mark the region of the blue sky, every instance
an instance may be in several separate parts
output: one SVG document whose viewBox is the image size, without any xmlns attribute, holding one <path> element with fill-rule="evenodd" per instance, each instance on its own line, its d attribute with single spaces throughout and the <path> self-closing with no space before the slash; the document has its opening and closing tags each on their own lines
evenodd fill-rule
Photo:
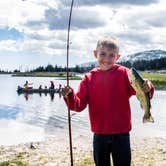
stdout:
<svg viewBox="0 0 166 166">
<path fill-rule="evenodd" d="M 153 49 L 165 49 L 166 37 L 166 12 L 165 8 L 166 4 L 166 0 L 111 0 L 75 0 L 73 8 L 70 37 L 70 55 L 69 62 L 70 66 L 95 60 L 93 54 L 93 50 L 95 49 L 97 40 L 105 36 L 114 36 L 119 40 L 120 46 L 120 54 L 123 56 L 141 51 Z M 48 64 L 66 66 L 66 51 L 67 29 L 70 5 L 71 1 L 69 0 L 6 0 L 0 2 L 0 69 L 9 70 L 18 69 L 25 70 L 32 69 L 41 65 L 45 66 Z"/>
<path fill-rule="evenodd" d="M 4 29 L 0 29 L 0 38 L 1 42 L 3 40 L 10 40 L 8 39 L 14 40 L 18 40 L 23 38 L 23 34 L 16 29 L 14 28 L 8 29 L 10 28 L 2 28 Z"/>
</svg>

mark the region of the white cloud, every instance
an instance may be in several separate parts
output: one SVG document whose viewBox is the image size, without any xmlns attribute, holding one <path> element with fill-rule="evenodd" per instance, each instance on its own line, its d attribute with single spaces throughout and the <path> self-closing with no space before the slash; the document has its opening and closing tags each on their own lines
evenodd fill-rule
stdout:
<svg viewBox="0 0 166 166">
<path fill-rule="evenodd" d="M 17 42 L 13 40 L 7 40 L 3 41 L 0 41 L 0 50 L 3 51 L 10 51 L 17 52 Z"/>
<path fill-rule="evenodd" d="M 131 0 L 92 0 L 94 1 L 90 0 L 79 0 L 75 1 L 76 4 L 82 6 L 82 5 L 85 6 L 100 5 L 118 5 L 116 4 L 121 5 L 119 4 L 123 5 L 125 4 L 138 5 L 147 5 L 153 3 L 155 3 L 159 0 L 133 0 L 135 1 Z M 68 1 L 64 0 L 59 1 L 64 5 L 69 6 L 71 2 L 67 0 Z"/>
<path fill-rule="evenodd" d="M 135 1 L 129 0 L 122 1 L 118 0 L 111 1 L 111 6 L 109 0 L 93 0 L 95 1 L 87 0 L 84 1 L 78 0 L 74 2 L 72 17 L 70 37 L 70 54 L 75 57 L 74 62 L 76 62 L 77 56 L 80 62 L 81 56 L 83 62 L 90 60 L 94 60 L 92 54 L 93 49 L 95 49 L 97 40 L 104 36 L 114 36 L 118 38 L 121 44 L 121 48 L 120 50 L 122 54 L 128 54 L 147 49 L 165 49 L 166 37 L 165 22 L 166 16 L 166 12 L 165 8 L 166 4 L 164 0 L 156 1 L 158 0 L 139 0 Z M 22 53 L 29 55 L 33 54 L 33 59 L 35 54 L 40 55 L 59 57 L 65 57 L 66 53 L 67 30 L 70 5 L 71 1 L 65 0 L 61 0 L 57 1 L 53 0 L 6 0 L 0 2 L 0 28 L 14 28 L 23 33 L 23 38 L 19 40 L 0 40 L 0 51 L 6 51 Z M 64 63 L 66 59 L 61 58 Z"/>
<path fill-rule="evenodd" d="M 2 22 L 1 26 L 10 27 L 10 28 L 15 27 L 18 29 L 22 29 L 23 28 L 23 24 L 30 20 L 32 21 L 39 20 L 43 18 L 44 7 L 39 5 L 37 5 L 29 1 L 23 2 L 25 1 L 19 0 L 6 0 L 0 2 L 0 9 L 1 13 L 0 18 L 0 22 L 3 21 Z M 3 20 L 6 20 L 5 23 Z"/>
</svg>

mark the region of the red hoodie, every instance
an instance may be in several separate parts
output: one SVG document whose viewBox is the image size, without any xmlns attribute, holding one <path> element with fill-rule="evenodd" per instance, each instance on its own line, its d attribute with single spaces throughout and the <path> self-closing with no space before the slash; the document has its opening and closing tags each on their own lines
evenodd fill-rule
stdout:
<svg viewBox="0 0 166 166">
<path fill-rule="evenodd" d="M 132 95 L 135 95 L 135 91 L 132 87 L 128 79 L 127 71 L 130 69 L 116 64 L 109 70 L 105 71 L 100 70 L 99 68 L 95 68 L 85 75 L 79 86 L 77 93 L 73 93 L 69 95 L 68 100 L 64 98 L 69 108 L 72 110 L 79 112 L 85 109 L 88 103 L 89 110 L 89 114 L 91 126 L 91 130 L 95 133 L 100 134 L 111 134 L 126 133 L 131 130 L 131 112 L 130 108 L 129 99 Z M 151 91 L 151 96 L 153 95 L 154 89 L 153 87 Z"/>
</svg>

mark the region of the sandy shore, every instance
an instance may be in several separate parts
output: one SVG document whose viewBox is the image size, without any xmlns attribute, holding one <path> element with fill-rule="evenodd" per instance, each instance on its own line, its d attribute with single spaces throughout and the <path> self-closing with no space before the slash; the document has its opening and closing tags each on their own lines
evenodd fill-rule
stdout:
<svg viewBox="0 0 166 166">
<path fill-rule="evenodd" d="M 29 165 L 34 166 L 70 166 L 70 160 L 68 142 L 68 138 L 61 137 L 59 138 L 50 138 L 45 141 L 41 142 L 36 142 L 16 145 L 10 146 L 0 146 L 0 162 L 16 160 L 29 163 Z M 166 166 L 166 139 L 160 138 L 141 138 L 131 136 L 132 161 L 132 166 Z M 78 163 L 86 158 L 92 159 L 92 140 L 91 136 L 78 135 L 73 137 L 73 144 L 74 164 L 75 166 L 80 165 L 76 163 Z"/>
</svg>

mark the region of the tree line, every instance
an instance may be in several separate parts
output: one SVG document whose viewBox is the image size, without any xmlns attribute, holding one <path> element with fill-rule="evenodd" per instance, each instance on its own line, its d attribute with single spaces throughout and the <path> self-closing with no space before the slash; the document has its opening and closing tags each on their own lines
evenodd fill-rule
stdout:
<svg viewBox="0 0 166 166">
<path fill-rule="evenodd" d="M 54 66 L 50 64 L 49 63 L 46 67 L 40 66 L 37 68 L 33 70 L 30 71 L 33 72 L 66 72 L 67 68 L 65 67 L 58 66 L 56 65 Z M 87 67 L 82 67 L 78 65 L 74 66 L 76 67 L 69 67 L 68 71 L 69 69 L 69 72 L 83 73 L 92 69 L 93 67 L 94 69 L 94 65 L 91 65 Z"/>
<path fill-rule="evenodd" d="M 142 71 L 149 70 L 166 70 L 166 57 L 163 57 L 163 58 L 151 60 L 147 61 L 148 60 L 138 60 L 133 62 L 129 61 L 120 62 L 120 64 L 129 68 L 133 67 L 137 69 L 138 70 Z"/>
<path fill-rule="evenodd" d="M 129 68 L 133 67 L 137 69 L 138 70 L 142 71 L 149 70 L 166 70 L 166 57 L 163 57 L 163 58 L 151 60 L 138 60 L 133 62 L 129 61 L 120 62 L 117 64 L 120 64 Z M 34 72 L 66 72 L 66 67 L 57 66 L 57 65 L 54 66 L 50 64 L 45 67 L 41 66 L 31 71 Z M 69 72 L 72 72 L 83 73 L 88 71 L 95 67 L 95 65 L 90 65 L 85 67 L 77 65 L 74 67 L 69 67 Z"/>
<path fill-rule="evenodd" d="M 129 68 L 133 67 L 137 69 L 138 70 L 142 71 L 147 70 L 166 70 L 166 57 L 163 57 L 163 58 L 151 60 L 138 60 L 133 62 L 131 61 L 125 61 L 117 63 L 120 64 Z M 52 64 L 48 64 L 46 67 L 42 66 L 40 66 L 35 69 L 26 72 L 66 72 L 66 67 L 59 66 L 57 65 L 53 66 Z M 84 73 L 90 70 L 96 66 L 94 65 L 95 64 L 84 67 L 79 65 L 77 65 L 74 67 L 69 67 L 69 72 Z M 7 71 L 1 70 L 0 70 L 0 73 L 12 73 Z M 15 74 L 17 72 L 20 72 L 20 70 L 16 70 L 18 69 L 14 70 Z"/>
</svg>

